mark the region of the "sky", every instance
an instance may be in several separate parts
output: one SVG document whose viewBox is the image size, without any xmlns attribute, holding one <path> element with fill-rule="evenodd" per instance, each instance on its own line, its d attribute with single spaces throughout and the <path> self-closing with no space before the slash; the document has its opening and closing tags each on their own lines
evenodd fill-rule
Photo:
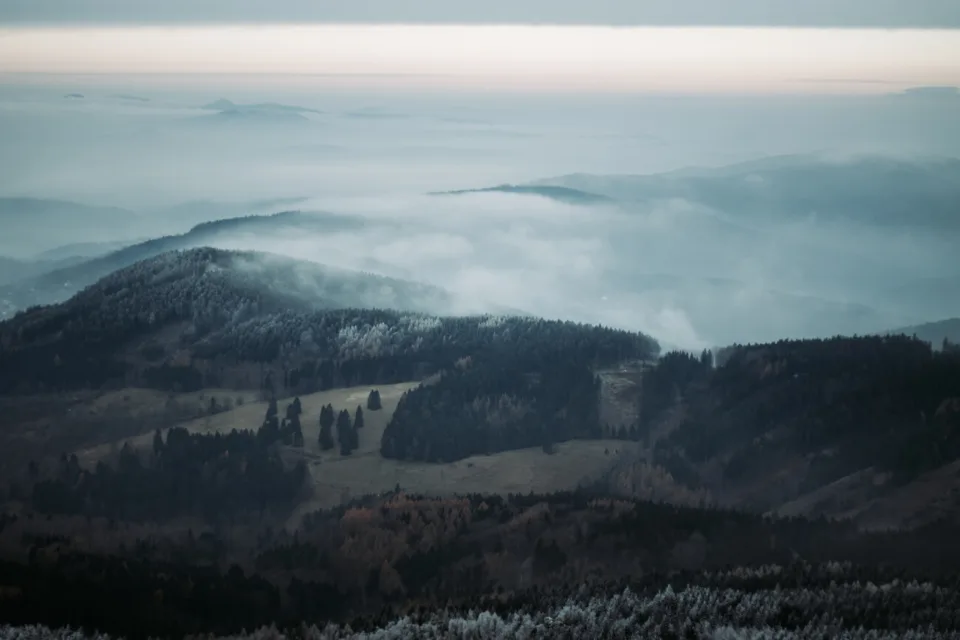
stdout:
<svg viewBox="0 0 960 640">
<path fill-rule="evenodd" d="M 352 78 L 352 85 L 497 89 L 698 93 L 889 93 L 915 86 L 960 86 L 960 4 L 952 0 L 808 0 L 802 3 L 777 0 L 681 0 L 644 2 L 537 0 L 480 3 L 451 0 L 360 0 L 336 2 L 220 0 L 151 2 L 108 0 L 5 0 L 0 6 L 0 74 L 235 74 L 314 75 L 320 85 Z"/>
<path fill-rule="evenodd" d="M 334 234 L 234 238 L 225 248 L 265 250 L 308 260 L 432 283 L 475 300 L 544 315 L 646 331 L 668 343 L 697 349 L 726 342 L 879 330 L 956 314 L 939 278 L 956 273 L 952 236 L 906 234 L 869 225 L 877 184 L 894 180 L 883 165 L 858 182 L 857 225 L 836 229 L 805 210 L 806 168 L 791 174 L 804 189 L 786 189 L 734 171 L 729 184 L 702 198 L 631 199 L 622 207 L 575 207 L 524 196 L 485 193 L 441 199 L 426 193 L 585 174 L 644 175 L 693 167 L 718 167 L 784 154 L 923 158 L 960 155 L 960 27 L 959 0 L 487 0 L 276 0 L 0 0 L 0 197 L 50 198 L 125 209 L 144 226 L 130 230 L 85 226 L 89 239 L 70 227 L 25 227 L 24 239 L 0 238 L 0 254 L 24 259 L 61 244 L 89 240 L 127 240 L 185 231 L 198 221 L 277 210 L 255 201 L 296 197 L 300 207 L 357 217 L 364 225 Z M 772 199 L 770 224 L 758 231 L 725 196 L 742 179 Z M 903 188 L 921 212 L 937 204 L 937 194 L 909 184 Z M 824 179 L 810 190 L 839 199 L 852 181 Z M 289 105 L 281 114 L 249 107 L 262 103 Z M 221 113 L 219 98 L 248 107 Z M 289 104 L 312 109 L 291 116 Z M 919 292 L 910 301 L 898 291 Z"/>
<path fill-rule="evenodd" d="M 960 85 L 960 30 L 901 30 L 726 27 L 627 27 L 496 25 L 297 25 L 81 26 L 8 27 L 0 31 L 0 73 L 107 74 L 302 74 L 332 77 L 369 77 L 372 84 L 383 82 L 379 77 L 405 78 L 410 86 L 460 86 L 507 89 L 548 90 L 782 93 L 888 92 L 924 85 Z"/>
<path fill-rule="evenodd" d="M 0 5 L 0 24 L 90 24 L 282 23 L 301 22 L 353 23 L 544 24 L 608 25 L 789 26 L 833 27 L 930 28 L 960 28 L 960 4 L 954 0 L 553 0 L 352 0 L 164 0 L 4 0 Z"/>
</svg>

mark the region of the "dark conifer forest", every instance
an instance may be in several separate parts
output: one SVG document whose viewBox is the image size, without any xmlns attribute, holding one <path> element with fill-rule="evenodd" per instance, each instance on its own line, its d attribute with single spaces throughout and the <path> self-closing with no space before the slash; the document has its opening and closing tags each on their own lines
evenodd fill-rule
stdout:
<svg viewBox="0 0 960 640">
<path fill-rule="evenodd" d="M 383 435 L 381 453 L 384 457 L 432 462 L 455 460 L 476 454 L 539 446 L 546 442 L 560 442 L 575 438 L 600 438 L 600 427 L 598 415 L 600 382 L 587 362 L 555 356 L 553 363 L 549 357 L 527 369 L 515 369 L 504 363 L 474 359 L 463 367 L 444 374 L 435 383 L 418 387 L 403 397 Z"/>
<path fill-rule="evenodd" d="M 398 494 L 312 514 L 298 534 L 262 533 L 249 558 L 236 558 L 228 541 L 212 533 L 188 534 L 162 545 L 151 539 L 137 539 L 114 555 L 95 555 L 72 549 L 70 541 L 59 537 L 24 539 L 29 558 L 25 563 L 2 562 L 0 573 L 7 596 L 0 600 L 0 615 L 6 623 L 78 627 L 131 638 L 162 637 L 201 633 L 233 634 L 267 625 L 291 628 L 314 625 L 334 636 L 390 624 L 401 637 L 419 637 L 433 620 L 463 618 L 463 625 L 474 625 L 478 608 L 500 617 L 503 625 L 551 625 L 546 613 L 566 607 L 568 623 L 588 634 L 616 628 L 646 637 L 709 637 L 724 625 L 858 637 L 895 637 L 913 631 L 949 638 L 959 631 L 955 531 L 941 526 L 912 532 L 860 534 L 847 525 L 799 520 L 772 520 L 742 513 L 606 500 L 584 492 L 554 495 L 468 496 L 445 500 Z M 519 577 L 509 577 L 498 567 L 522 565 Z M 604 569 L 583 575 L 584 562 Z M 407 528 L 422 540 L 410 545 Z M 389 539 L 401 543 L 396 549 L 382 546 Z M 501 637 L 478 629 L 479 637 Z"/>
<path fill-rule="evenodd" d="M 960 0 L 0 0 L 0 640 L 960 640 Z"/>
<path fill-rule="evenodd" d="M 413 312 L 372 309 L 368 298 L 393 292 L 380 301 L 387 304 L 395 296 L 413 300 L 441 295 L 433 290 L 420 291 L 416 285 L 360 274 L 330 272 L 313 265 L 255 254 L 198 249 L 162 255 L 109 275 L 63 304 L 26 310 L 0 325 L 0 393 L 9 394 L 135 385 L 174 391 L 188 391 L 225 384 L 300 394 L 337 387 L 396 382 L 427 377 L 468 356 L 487 360 L 509 357 L 512 366 L 532 371 L 548 357 L 567 357 L 594 364 L 622 359 L 651 357 L 659 353 L 656 341 L 642 334 L 526 317 L 439 317 Z M 236 372 L 247 362 L 268 367 L 262 378 Z M 350 308 L 352 304 L 366 302 L 366 308 Z M 157 339 L 164 332 L 174 338 Z"/>
<path fill-rule="evenodd" d="M 0 620 L 43 638 L 64 627 L 128 638 L 291 633 L 304 638 L 389 637 L 477 637 L 608 637 L 711 638 L 752 630 L 773 637 L 953 637 L 960 632 L 956 510 L 942 497 L 908 526 L 883 529 L 860 526 L 900 493 L 941 482 L 960 459 L 960 356 L 951 343 L 932 345 L 901 335 L 782 341 L 662 355 L 654 338 L 623 330 L 521 316 L 449 316 L 348 305 L 366 276 L 309 271 L 328 297 L 313 298 L 276 282 L 302 282 L 297 264 L 267 262 L 272 285 L 251 270 L 252 255 L 202 249 L 156 257 L 107 277 L 59 306 L 29 309 L 0 324 L 0 391 L 10 424 L 29 424 L 44 456 L 3 458 L 2 493 L 6 508 L 0 521 Z M 543 461 L 566 461 L 555 492 L 462 493 L 442 473 L 474 473 L 507 451 L 539 470 Z M 98 399 L 120 395 L 129 406 L 116 438 L 86 449 L 44 450 L 42 433 L 97 423 Z M 158 426 L 133 412 L 137 397 L 197 402 L 189 417 Z M 428 473 L 442 470 L 432 493 L 407 490 L 391 473 Z M 594 444 L 604 472 L 579 481 L 581 458 Z M 352 479 L 376 490 L 352 493 L 340 485 L 344 468 L 368 475 Z M 639 500 L 638 478 L 657 478 L 658 501 Z M 870 485 L 854 497 L 830 497 L 837 481 Z M 851 515 L 833 503 L 857 499 L 869 506 Z M 382 296 L 384 282 L 368 281 L 370 296 Z M 52 415 L 44 405 L 68 407 Z"/>
<path fill-rule="evenodd" d="M 807 456 L 815 470 L 816 481 L 823 485 L 867 466 L 892 473 L 896 481 L 905 482 L 960 458 L 960 357 L 951 349 L 934 351 L 931 345 L 906 336 L 890 336 L 780 342 L 769 345 L 732 346 L 719 355 L 722 364 L 713 369 L 704 358 L 669 352 L 644 378 L 641 415 L 637 437 L 646 437 L 674 411 L 683 416 L 676 429 L 657 442 L 657 456 L 673 465 L 680 473 L 695 477 L 712 461 L 721 461 L 724 479 L 732 484 L 747 483 L 793 455 Z"/>
</svg>

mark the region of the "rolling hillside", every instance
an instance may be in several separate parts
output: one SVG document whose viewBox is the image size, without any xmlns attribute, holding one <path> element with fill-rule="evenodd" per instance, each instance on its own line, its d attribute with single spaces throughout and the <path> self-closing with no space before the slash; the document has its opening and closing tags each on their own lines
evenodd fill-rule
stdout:
<svg viewBox="0 0 960 640">
<path fill-rule="evenodd" d="M 863 526 L 917 526 L 945 517 L 956 518 L 960 507 L 960 485 L 953 470 L 960 461 L 960 352 L 933 352 L 928 344 L 902 336 L 799 341 L 731 347 L 716 353 L 716 369 L 703 360 L 672 352 L 644 376 L 637 431 L 622 436 L 648 442 L 653 460 L 690 488 L 708 491 L 716 503 L 754 510 L 853 518 Z"/>
<path fill-rule="evenodd" d="M 657 352 L 654 340 L 638 334 L 530 318 L 463 318 L 426 316 L 422 313 L 454 306 L 451 295 L 438 288 L 254 252 L 232 252 L 206 248 L 163 254 L 110 274 L 59 305 L 32 309 L 0 324 L 0 360 L 4 393 L 97 387 L 105 383 L 188 390 L 211 386 L 261 389 L 270 373 L 270 385 L 284 384 L 300 391 L 359 383 L 397 382 L 418 378 L 453 364 L 457 358 L 514 348 L 513 359 L 526 363 L 551 349 L 570 348 L 570 356 L 613 359 Z"/>
<path fill-rule="evenodd" d="M 214 244 L 220 239 L 246 234 L 257 234 L 262 237 L 296 231 L 329 232 L 354 226 L 362 223 L 350 218 L 328 214 L 316 214 L 288 211 L 266 216 L 256 215 L 218 220 L 199 224 L 186 233 L 161 237 L 130 245 L 104 255 L 59 268 L 0 287 L 0 315 L 6 310 L 7 316 L 19 309 L 62 302 L 85 287 L 118 270 L 169 251 L 189 249 Z"/>
<path fill-rule="evenodd" d="M 960 230 L 960 223 L 955 214 L 956 202 L 960 201 L 960 159 L 911 160 L 886 157 L 861 157 L 843 161 L 833 161 L 811 156 L 799 155 L 775 157 L 717 168 L 697 168 L 653 175 L 608 175 L 574 174 L 539 180 L 528 185 L 532 187 L 563 187 L 600 195 L 624 203 L 638 203 L 680 199 L 700 203 L 743 220 L 765 223 L 773 216 L 787 220 L 802 219 L 814 214 L 821 220 L 852 220 L 873 225 L 938 229 L 954 233 Z"/>
<path fill-rule="evenodd" d="M 65 382 L 74 375 L 91 376 L 91 380 L 107 380 L 120 371 L 111 365 L 131 339 L 145 340 L 173 327 L 179 327 L 172 336 L 160 337 L 161 345 L 140 351 L 141 361 L 164 359 L 159 354 L 195 344 L 215 330 L 222 332 L 277 313 L 306 313 L 312 310 L 342 308 L 391 308 L 418 312 L 450 305 L 450 294 L 432 287 L 253 252 L 233 252 L 210 249 L 195 249 L 163 254 L 110 274 L 59 305 L 30 309 L 0 325 L 4 379 L 8 385 L 30 387 L 31 369 L 42 377 L 58 370 L 54 377 Z M 80 373 L 95 360 L 107 368 L 99 372 L 95 366 L 86 374 Z"/>
<path fill-rule="evenodd" d="M 502 185 L 494 187 L 437 192 L 430 195 L 451 196 L 480 193 L 501 193 L 537 196 L 568 204 L 583 205 L 611 204 L 615 202 L 612 198 L 582 190 L 562 186 L 544 185 Z"/>
<path fill-rule="evenodd" d="M 960 318 L 952 318 L 937 322 L 933 322 L 897 329 L 887 333 L 891 335 L 906 335 L 915 336 L 920 340 L 931 344 L 934 349 L 940 349 L 945 339 L 955 345 L 960 344 Z"/>
<path fill-rule="evenodd" d="M 135 212 L 117 207 L 97 206 L 61 200 L 32 198 L 8 198 L 0 198 L 0 222 L 3 226 L 3 236 L 0 240 L 0 252 L 19 258 L 26 258 L 34 254 L 69 243 L 96 242 L 103 240 L 104 230 L 108 230 L 111 238 L 134 238 L 142 235 L 137 230 L 143 226 L 143 217 Z"/>
<path fill-rule="evenodd" d="M 300 421 L 303 426 L 304 448 L 292 448 L 284 453 L 292 464 L 301 459 L 307 461 L 312 487 L 310 497 L 296 508 L 290 517 L 290 528 L 298 527 L 303 515 L 320 509 L 335 507 L 354 497 L 391 492 L 398 485 L 407 491 L 418 494 L 448 496 L 470 492 L 517 493 L 532 490 L 539 492 L 563 491 L 594 483 L 610 470 L 619 457 L 636 448 L 636 443 L 603 440 L 572 442 L 558 446 L 554 455 L 545 455 L 539 447 L 471 457 L 447 464 L 406 463 L 381 457 L 379 453 L 381 438 L 403 394 L 420 383 L 413 382 L 373 387 L 367 386 L 328 390 L 299 397 L 303 408 Z M 364 412 L 365 423 L 359 434 L 359 447 L 348 456 L 342 456 L 338 450 L 323 451 L 318 444 L 319 427 L 317 418 L 321 407 L 330 403 L 337 412 L 345 408 L 352 413 L 358 405 L 366 408 L 367 396 L 375 387 L 380 394 L 383 409 Z M 233 429 L 258 428 L 263 420 L 269 404 L 261 400 L 178 424 L 193 433 L 226 435 Z M 76 451 L 81 466 L 92 470 L 99 461 L 110 461 L 125 444 L 145 453 L 151 449 L 154 431 L 147 432 Z M 229 393 L 212 391 L 206 397 L 229 400 Z"/>
</svg>

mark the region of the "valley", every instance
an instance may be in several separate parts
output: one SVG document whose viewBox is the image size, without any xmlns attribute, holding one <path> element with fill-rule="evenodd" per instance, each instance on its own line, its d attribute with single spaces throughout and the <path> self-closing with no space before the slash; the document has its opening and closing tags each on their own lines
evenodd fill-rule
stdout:
<svg viewBox="0 0 960 640">
<path fill-rule="evenodd" d="M 960 289 L 956 95 L 864 83 L 846 96 L 832 83 L 828 96 L 790 69 L 787 93 L 733 95 L 721 72 L 711 95 L 668 95 L 666 86 L 718 60 L 704 54 L 652 94 L 592 91 L 633 64 L 629 83 L 645 82 L 650 60 L 619 58 L 572 95 L 556 93 L 548 73 L 495 95 L 490 64 L 471 66 L 474 86 L 452 91 L 457 74 L 355 74 L 337 65 L 360 42 L 370 63 L 413 27 L 409 51 L 376 64 L 399 65 L 426 54 L 437 72 L 466 51 L 507 60 L 521 78 L 533 54 L 474 37 L 491 27 L 465 24 L 440 48 L 429 39 L 441 24 L 377 26 L 376 39 L 364 41 L 365 26 L 329 23 L 300 28 L 231 26 L 209 52 L 243 41 L 230 65 L 259 50 L 257 68 L 294 54 L 301 65 L 331 64 L 331 74 L 178 75 L 0 78 L 0 458 L 0 638 L 355 640 L 554 638 L 940 640 L 960 631 Z M 188 57 L 192 35 L 220 27 L 175 22 L 156 30 L 147 22 L 137 36 L 138 54 L 109 64 L 136 64 L 172 32 L 184 37 L 162 64 Z M 528 40 L 573 38 L 557 59 L 566 74 L 589 69 L 571 25 L 531 29 Z M 595 55 L 656 42 L 657 27 L 622 41 L 631 27 L 592 27 Z M 68 28 L 48 56 L 85 56 L 84 35 L 96 28 L 104 48 L 126 25 Z M 758 51 L 774 74 L 780 43 L 813 30 L 787 28 Z M 857 32 L 856 46 L 822 50 L 839 64 L 873 34 Z M 760 82 L 739 57 L 735 83 Z M 668 57 L 677 29 L 654 50 Z M 1 41 L 42 37 L 42 26 Z M 848 30 L 819 29 L 825 43 Z M 422 81 L 431 91 L 393 91 Z M 520 26 L 496 30 L 507 43 Z M 337 56 L 301 55 L 328 46 Z M 738 31 L 745 44 L 761 27 Z"/>
<path fill-rule="evenodd" d="M 356 497 L 389 493 L 397 487 L 417 495 L 451 496 L 469 493 L 547 493 L 589 487 L 628 499 L 662 500 L 677 505 L 735 507 L 793 516 L 851 519 L 862 529 L 915 528 L 955 515 L 960 507 L 960 477 L 949 457 L 943 465 L 903 479 L 880 467 L 860 467 L 852 461 L 825 476 L 818 470 L 838 449 L 820 455 L 798 454 L 786 457 L 766 445 L 771 464 L 756 469 L 748 478 L 731 482 L 731 465 L 745 453 L 732 450 L 716 461 L 693 462 L 690 454 L 669 453 L 685 429 L 691 428 L 691 409 L 683 399 L 659 416 L 645 417 L 641 398 L 645 375 L 657 374 L 656 365 L 628 363 L 599 371 L 597 435 L 553 444 L 548 454 L 541 446 L 467 456 L 452 462 L 424 462 L 385 458 L 381 454 L 384 433 L 402 395 L 422 384 L 418 381 L 338 388 L 300 395 L 303 447 L 283 447 L 282 456 L 288 465 L 305 462 L 312 485 L 289 517 L 288 526 L 295 527 L 305 513 L 341 505 Z M 82 468 L 91 470 L 100 462 L 115 464 L 119 450 L 129 447 L 148 456 L 156 429 L 182 428 L 191 433 L 208 435 L 261 427 L 268 405 L 263 390 L 203 389 L 189 393 L 130 388 L 101 394 L 78 391 L 57 417 L 19 418 L 17 437 L 7 437 L 9 450 L 75 454 Z M 383 409 L 366 412 L 357 447 L 346 457 L 339 450 L 323 451 L 318 443 L 320 408 L 330 403 L 336 412 L 363 407 L 373 388 L 381 394 Z M 27 405 L 6 399 L 6 416 L 14 416 Z M 294 400 L 289 390 L 277 404 L 282 408 Z M 781 426 L 770 433 L 781 440 L 786 433 Z M 698 403 L 695 387 L 690 387 L 691 400 Z M 645 384 L 658 384 L 656 376 Z M 436 377 L 423 383 L 436 384 Z"/>
<path fill-rule="evenodd" d="M 460 606 L 493 596 L 505 617 L 532 598 L 570 597 L 570 584 L 625 585 L 658 599 L 663 585 L 708 584 L 722 567 L 779 566 L 811 590 L 818 571 L 837 577 L 834 562 L 879 581 L 905 575 L 945 586 L 954 559 L 944 546 L 960 525 L 960 484 L 956 445 L 960 359 L 948 339 L 939 347 L 902 335 L 785 341 L 665 354 L 649 335 L 529 316 L 433 316 L 415 307 L 444 299 L 443 291 L 256 253 L 193 249 L 154 256 L 106 276 L 61 304 L 28 310 L 0 324 L 2 459 L 0 470 L 0 581 L 12 596 L 0 599 L 4 619 L 82 625 L 136 638 L 143 633 L 231 633 L 272 623 L 379 625 L 416 607 Z M 243 615 L 202 622 L 179 596 L 198 585 L 244 607 Z M 41 600 L 86 602 L 83 610 L 40 607 Z M 374 309 L 377 300 L 398 300 L 403 311 Z M 872 603 L 848 604 L 868 619 Z M 109 571 L 111 587 L 96 581 L 96 571 Z M 105 602 L 126 602 L 119 614 Z"/>
<path fill-rule="evenodd" d="M 471 457 L 447 464 L 428 464 L 385 459 L 380 456 L 380 444 L 383 432 L 402 394 L 420 382 L 376 386 L 384 405 L 380 411 L 364 411 L 365 421 L 358 447 L 347 457 L 336 451 L 322 451 L 318 443 L 319 427 L 317 420 L 320 407 L 330 403 L 337 411 L 365 405 L 372 387 L 366 386 L 324 391 L 301 396 L 304 447 L 287 449 L 283 454 L 291 464 L 301 459 L 307 461 L 312 483 L 308 498 L 296 508 L 287 525 L 296 529 L 303 514 L 344 504 L 356 497 L 392 492 L 398 484 L 404 491 L 419 495 L 452 496 L 467 493 L 551 493 L 596 484 L 621 460 L 637 458 L 641 452 L 638 443 L 609 439 L 567 442 L 557 445 L 553 454 L 547 456 L 539 447 Z M 262 423 L 268 404 L 247 393 L 213 389 L 175 396 L 174 404 L 186 408 L 194 401 L 197 413 L 208 413 L 210 401 L 233 408 L 178 423 L 167 417 L 167 427 L 179 426 L 197 434 L 227 434 L 233 429 L 256 428 Z M 170 405 L 170 396 L 143 389 L 128 389 L 103 396 L 90 403 L 90 410 L 102 420 L 115 419 L 143 426 L 146 417 L 157 411 L 156 404 Z M 114 440 L 67 452 L 76 455 L 82 468 L 92 469 L 101 461 L 111 463 L 126 444 L 145 455 L 152 446 L 154 430 L 130 433 Z M 668 477 L 663 477 L 658 490 L 668 495 L 672 488 Z M 117 405 L 122 402 L 130 409 L 126 413 Z M 236 398 L 245 399 L 242 406 L 236 406 Z M 293 400 L 288 397 L 281 405 Z"/>
</svg>

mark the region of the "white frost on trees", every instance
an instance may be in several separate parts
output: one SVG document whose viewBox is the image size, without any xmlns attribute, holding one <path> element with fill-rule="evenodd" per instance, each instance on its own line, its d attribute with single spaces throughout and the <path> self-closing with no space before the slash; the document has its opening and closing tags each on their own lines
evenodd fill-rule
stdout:
<svg viewBox="0 0 960 640">
<path fill-rule="evenodd" d="M 692 638 L 722 640 L 809 640 L 827 637 L 842 640 L 941 640 L 960 638 L 960 610 L 957 591 L 927 583 L 893 581 L 879 586 L 859 581 L 853 568 L 836 564 L 804 567 L 799 574 L 815 586 L 786 588 L 772 582 L 785 573 L 779 566 L 700 574 L 706 582 L 727 586 L 692 585 L 675 591 L 669 585 L 659 592 L 645 596 L 629 590 L 592 596 L 585 586 L 565 601 L 544 599 L 539 610 L 502 615 L 477 609 L 459 613 L 441 609 L 420 620 L 405 616 L 371 632 L 354 632 L 347 626 L 302 627 L 292 635 L 305 640 L 376 640 L 455 639 L 492 640 L 546 638 L 568 638 L 576 640 L 591 638 Z M 67 630 L 52 630 L 36 626 L 12 627 L 0 627 L 0 640 L 83 640 L 86 636 Z M 290 636 L 271 626 L 243 635 L 231 636 L 229 640 L 285 640 Z M 889 628 L 871 629 L 860 626 L 878 611 L 883 611 Z M 783 626 L 785 612 L 793 621 Z M 108 640 L 100 634 L 95 640 Z"/>
</svg>

